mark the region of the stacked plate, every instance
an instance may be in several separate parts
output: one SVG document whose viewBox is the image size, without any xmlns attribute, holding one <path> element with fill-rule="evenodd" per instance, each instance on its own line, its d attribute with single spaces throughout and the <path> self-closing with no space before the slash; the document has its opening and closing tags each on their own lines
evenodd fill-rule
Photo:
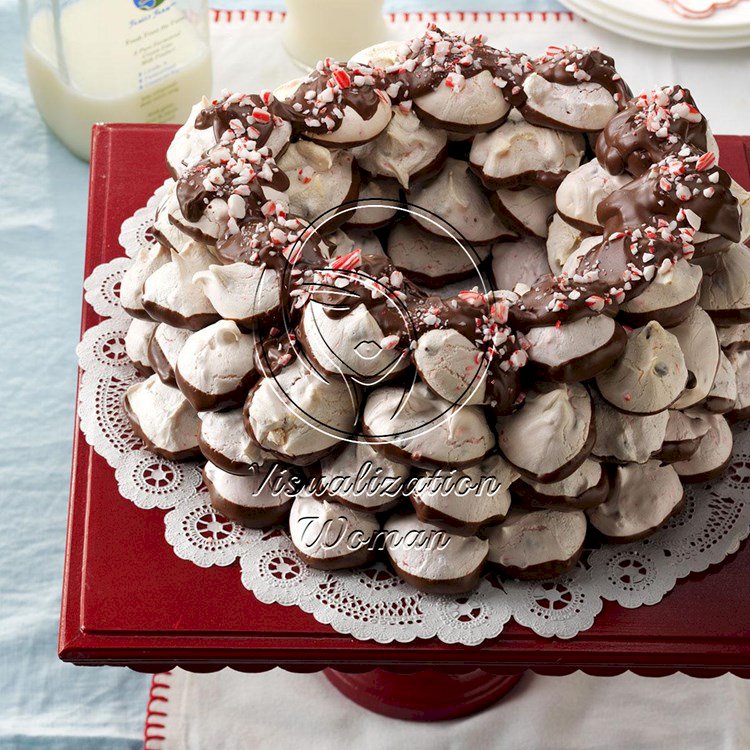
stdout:
<svg viewBox="0 0 750 750">
<path fill-rule="evenodd" d="M 593 23 L 615 33 L 642 41 L 675 47 L 699 49 L 728 49 L 750 46 L 750 0 L 627 0 L 559 0 L 568 8 Z"/>
</svg>

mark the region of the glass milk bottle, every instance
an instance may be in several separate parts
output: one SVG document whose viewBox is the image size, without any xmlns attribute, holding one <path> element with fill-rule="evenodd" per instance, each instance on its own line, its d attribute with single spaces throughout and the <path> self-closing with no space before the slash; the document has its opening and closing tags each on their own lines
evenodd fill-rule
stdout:
<svg viewBox="0 0 750 750">
<path fill-rule="evenodd" d="M 90 159 L 91 126 L 97 122 L 181 122 L 185 120 L 192 104 L 211 93 L 211 62 L 208 37 L 208 17 L 207 0 L 21 0 L 25 34 L 25 55 L 28 80 L 37 108 L 50 129 L 80 158 Z"/>
<path fill-rule="evenodd" d="M 344 62 L 357 52 L 374 44 L 387 40 L 390 36 L 383 15 L 383 0 L 286 0 L 287 14 L 284 24 L 283 37 L 284 46 L 292 59 L 304 68 L 310 69 L 321 59 L 328 57 Z"/>
</svg>

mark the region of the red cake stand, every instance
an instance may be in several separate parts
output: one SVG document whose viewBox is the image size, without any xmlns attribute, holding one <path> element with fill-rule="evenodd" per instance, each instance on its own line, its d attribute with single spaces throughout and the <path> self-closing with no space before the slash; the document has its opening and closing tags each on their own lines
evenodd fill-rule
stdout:
<svg viewBox="0 0 750 750">
<path fill-rule="evenodd" d="M 113 469 L 88 446 L 76 423 L 59 648 L 60 659 L 82 665 L 120 665 L 147 672 L 161 672 L 177 666 L 200 673 L 228 667 L 253 673 L 278 667 L 297 672 L 325 671 L 332 683 L 354 702 L 380 713 L 406 719 L 436 720 L 456 717 L 480 710 L 504 695 L 526 670 L 558 676 L 581 670 L 593 675 L 614 675 L 630 670 L 642 675 L 661 676 L 679 671 L 696 676 L 714 676 L 729 673 L 750 677 L 750 550 L 746 545 L 721 565 L 680 582 L 659 604 L 631 610 L 606 602 L 593 627 L 570 640 L 543 638 L 511 621 L 499 637 L 475 647 L 443 643 L 435 639 L 385 644 L 361 641 L 339 633 L 297 608 L 261 603 L 242 586 L 236 565 L 203 569 L 178 558 L 164 539 L 163 512 L 141 510 L 119 496 Z M 143 205 L 167 174 L 163 156 L 175 130 L 173 126 L 111 125 L 94 128 L 87 249 L 85 273 L 121 254 L 117 239 L 122 221 Z M 719 137 L 722 163 L 743 186 L 750 187 L 750 138 Z M 82 327 L 84 331 L 101 320 L 84 302 Z"/>
</svg>

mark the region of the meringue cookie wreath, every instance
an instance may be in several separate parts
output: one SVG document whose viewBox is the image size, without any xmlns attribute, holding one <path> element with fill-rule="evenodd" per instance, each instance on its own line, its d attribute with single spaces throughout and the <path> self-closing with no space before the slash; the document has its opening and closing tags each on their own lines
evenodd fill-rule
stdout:
<svg viewBox="0 0 750 750">
<path fill-rule="evenodd" d="M 259 94 L 230 93 L 196 105 L 166 154 L 173 183 L 154 220 L 159 247 L 142 250 L 122 280 L 122 306 L 133 318 L 126 351 L 146 379 L 127 390 L 124 408 L 147 448 L 172 459 L 206 458 L 204 480 L 217 511 L 255 528 L 285 522 L 302 560 L 327 570 L 365 564 L 379 553 L 403 579 L 428 592 L 462 592 L 474 586 L 489 563 L 505 576 L 548 579 L 570 570 L 588 543 L 625 543 L 653 533 L 683 506 L 683 482 L 708 481 L 723 472 L 732 451 L 729 422 L 750 417 L 750 202 L 748 195 L 717 163 L 716 141 L 688 89 L 670 84 L 634 96 L 609 57 L 596 49 L 552 47 L 537 59 L 429 27 L 420 38 L 368 48 L 348 62 L 322 61 L 307 77 Z"/>
</svg>

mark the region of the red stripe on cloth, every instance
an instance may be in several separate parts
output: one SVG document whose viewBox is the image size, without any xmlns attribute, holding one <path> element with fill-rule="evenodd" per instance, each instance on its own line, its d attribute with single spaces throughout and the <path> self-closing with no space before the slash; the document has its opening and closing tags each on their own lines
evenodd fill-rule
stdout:
<svg viewBox="0 0 750 750">
<path fill-rule="evenodd" d="M 144 750 L 162 750 L 162 744 L 166 738 L 164 731 L 165 727 L 164 719 L 168 716 L 167 705 L 169 701 L 168 692 L 171 686 L 169 682 L 170 672 L 153 674 L 150 688 L 144 725 Z"/>
<path fill-rule="evenodd" d="M 481 17 L 490 23 L 499 19 L 502 23 L 510 19 L 516 22 L 521 20 L 546 22 L 551 21 L 571 21 L 577 17 L 573 12 L 567 11 L 445 11 L 438 12 L 431 11 L 392 12 L 387 15 L 391 23 L 406 22 L 416 20 L 421 23 L 428 19 L 436 23 L 441 15 L 449 22 L 455 17 L 459 21 L 464 22 L 468 16 L 474 23 L 479 22 Z M 277 18 L 283 20 L 286 15 L 286 11 L 234 10 L 212 8 L 211 13 L 211 19 L 215 22 L 232 22 L 250 20 L 257 22 L 264 20 L 270 22 Z"/>
</svg>

